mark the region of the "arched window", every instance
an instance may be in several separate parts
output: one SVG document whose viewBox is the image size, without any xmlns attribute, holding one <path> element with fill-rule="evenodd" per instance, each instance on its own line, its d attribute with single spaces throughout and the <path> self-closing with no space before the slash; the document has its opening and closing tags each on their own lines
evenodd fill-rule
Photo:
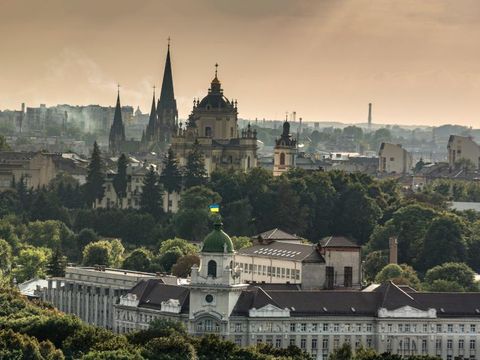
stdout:
<svg viewBox="0 0 480 360">
<path fill-rule="evenodd" d="M 211 137 L 212 135 L 212 131 L 211 127 L 207 127 L 209 126 L 205 127 L 205 137 Z"/>
<path fill-rule="evenodd" d="M 247 169 L 249 169 L 251 165 L 250 162 L 250 156 L 248 156 L 247 159 Z"/>
<path fill-rule="evenodd" d="M 280 165 L 285 165 L 285 153 L 281 152 L 283 153 L 280 153 Z"/>
<path fill-rule="evenodd" d="M 217 276 L 217 265 L 215 261 L 214 260 L 210 260 L 208 263 L 207 270 L 207 275 L 216 278 Z"/>
<path fill-rule="evenodd" d="M 233 162 L 233 157 L 231 156 L 229 156 L 229 163 L 232 164 Z"/>
</svg>

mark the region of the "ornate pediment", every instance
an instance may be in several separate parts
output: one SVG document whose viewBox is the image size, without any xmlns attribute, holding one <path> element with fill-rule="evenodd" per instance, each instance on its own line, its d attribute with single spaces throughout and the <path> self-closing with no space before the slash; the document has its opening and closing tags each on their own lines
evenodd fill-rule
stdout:
<svg viewBox="0 0 480 360">
<path fill-rule="evenodd" d="M 385 308 L 380 308 L 378 311 L 378 317 L 381 318 L 436 318 L 436 310 L 434 309 L 423 310 L 412 307 L 407 305 L 393 310 L 389 310 Z"/>
<path fill-rule="evenodd" d="M 177 314 L 181 312 L 181 307 L 178 299 L 169 299 L 169 300 L 161 302 L 161 311 L 164 312 L 175 313 Z"/>
<path fill-rule="evenodd" d="M 139 303 L 139 301 L 136 295 L 131 293 L 127 293 L 126 295 L 120 297 L 119 304 L 119 305 L 133 307 L 137 307 Z"/>
<path fill-rule="evenodd" d="M 279 308 L 274 305 L 270 304 L 268 304 L 259 309 L 253 308 L 249 310 L 249 317 L 290 317 L 290 311 L 288 308 L 282 309 Z"/>
</svg>

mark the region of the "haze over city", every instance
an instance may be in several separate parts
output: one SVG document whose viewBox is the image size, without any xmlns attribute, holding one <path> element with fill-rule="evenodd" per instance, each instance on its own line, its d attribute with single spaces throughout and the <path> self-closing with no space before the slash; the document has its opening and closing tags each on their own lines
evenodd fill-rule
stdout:
<svg viewBox="0 0 480 360">
<path fill-rule="evenodd" d="M 438 125 L 449 123 L 480 127 L 480 48 L 480 3 L 474 0 L 430 1 L 288 1 L 278 0 L 229 2 L 225 1 L 134 1 L 130 0 L 78 1 L 3 1 L 0 8 L 0 32 L 2 36 L 2 55 L 0 59 L 0 109 L 18 109 L 23 101 L 29 106 L 64 104 L 88 104 L 115 105 L 116 83 L 121 85 L 122 102 L 148 111 L 153 84 L 160 87 L 168 36 L 172 39 L 172 64 L 180 119 L 187 118 L 192 106 L 192 99 L 205 93 L 213 76 L 215 63 L 219 62 L 219 74 L 226 96 L 238 99 L 240 118 L 281 119 L 286 111 L 294 111 L 306 121 L 338 121 L 348 123 L 365 122 L 367 118 L 367 103 L 374 102 L 374 123 Z"/>
</svg>

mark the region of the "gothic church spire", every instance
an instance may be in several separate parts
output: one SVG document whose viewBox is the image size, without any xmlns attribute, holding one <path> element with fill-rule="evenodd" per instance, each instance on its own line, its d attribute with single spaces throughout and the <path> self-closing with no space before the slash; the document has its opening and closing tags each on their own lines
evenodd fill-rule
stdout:
<svg viewBox="0 0 480 360">
<path fill-rule="evenodd" d="M 116 106 L 115 109 L 113 122 L 111 126 L 109 137 L 109 148 L 112 153 L 117 153 L 120 149 L 121 143 L 125 141 L 125 128 L 123 123 L 121 110 L 120 95 L 119 90 L 120 86 L 118 85 Z"/>
</svg>

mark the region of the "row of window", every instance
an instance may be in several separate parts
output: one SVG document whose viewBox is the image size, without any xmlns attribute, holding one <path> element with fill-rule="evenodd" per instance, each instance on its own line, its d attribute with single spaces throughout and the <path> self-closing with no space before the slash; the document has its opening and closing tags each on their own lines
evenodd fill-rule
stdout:
<svg viewBox="0 0 480 360">
<path fill-rule="evenodd" d="M 458 325 L 450 324 L 429 324 L 417 324 L 397 324 L 387 324 L 386 326 L 382 324 L 382 331 L 392 332 L 409 333 L 421 332 L 426 333 L 430 332 L 433 333 L 468 333 L 466 332 L 474 333 L 478 330 L 476 324 L 456 324 Z"/>
<path fill-rule="evenodd" d="M 309 324 L 305 323 L 290 323 L 290 332 L 308 332 L 306 331 L 314 332 L 320 331 L 327 332 L 360 332 L 364 331 L 368 332 L 372 332 L 373 328 L 373 324 L 359 324 L 361 323 L 353 324 L 346 323 L 348 324 L 332 323 L 334 324 L 324 323 L 320 324 L 314 323 Z"/>
<path fill-rule="evenodd" d="M 294 345 L 299 347 L 303 350 L 307 350 L 307 338 L 301 337 L 298 342 L 297 337 L 293 336 L 286 340 L 281 337 L 263 336 L 259 335 L 256 339 L 256 343 L 260 344 L 264 342 L 277 348 L 280 348 Z M 324 339 L 314 338 L 310 339 L 310 345 L 309 350 L 314 351 L 319 350 L 321 345 L 321 349 L 328 351 L 330 344 L 329 338 L 322 338 Z M 333 340 L 333 349 L 336 349 L 340 347 L 340 336 L 335 336 Z M 356 337 L 354 345 L 355 349 L 359 349 L 363 345 L 361 337 Z M 366 339 L 366 343 L 365 345 L 369 348 L 371 348 L 373 344 L 373 338 L 369 336 Z M 242 336 L 236 336 L 235 341 L 238 345 L 242 345 Z M 350 344 L 350 339 L 346 338 L 344 343 Z"/>
<path fill-rule="evenodd" d="M 242 268 L 244 273 L 258 275 L 271 276 L 271 277 L 291 279 L 300 280 L 300 270 L 296 269 L 262 265 L 243 263 L 235 263 L 235 266 L 238 266 Z"/>
<path fill-rule="evenodd" d="M 463 339 L 459 339 L 457 343 L 457 349 L 462 350 L 466 349 L 465 348 L 465 340 Z M 470 345 L 468 345 L 470 350 L 475 350 L 476 348 L 476 340 L 474 339 L 470 339 L 468 343 Z M 446 346 L 447 344 L 447 350 L 453 350 L 453 339 L 447 339 Z M 436 346 L 435 346 L 437 350 L 441 350 L 442 348 L 442 339 L 436 339 Z"/>
<path fill-rule="evenodd" d="M 373 324 L 356 324 L 324 323 L 290 323 L 289 328 L 290 332 L 360 332 L 373 332 Z M 259 325 L 256 330 L 259 332 L 284 332 L 282 324 L 275 324 L 271 322 L 266 322 Z M 234 328 L 234 332 L 242 332 L 242 323 L 235 323 Z"/>
<path fill-rule="evenodd" d="M 471 324 L 468 326 L 464 324 L 459 324 L 455 326 L 451 324 L 403 324 L 386 324 L 381 325 L 381 332 L 387 332 L 392 333 L 396 332 L 401 333 L 414 333 L 418 332 L 422 333 L 453 333 L 454 331 L 462 333 L 468 333 L 467 330 L 470 330 L 470 334 L 476 332 L 477 328 L 476 324 Z M 353 324 L 347 323 L 343 324 L 339 323 L 295 323 L 291 322 L 289 326 L 290 332 L 344 332 L 348 333 L 353 332 L 372 332 L 373 328 L 373 325 L 368 323 L 366 324 L 357 323 Z M 258 327 L 258 331 L 264 331 L 269 332 L 273 331 L 273 323 L 267 322 Z M 235 323 L 235 332 L 242 332 L 241 323 Z M 276 330 L 278 331 L 283 331 L 281 326 L 277 325 Z"/>
</svg>

